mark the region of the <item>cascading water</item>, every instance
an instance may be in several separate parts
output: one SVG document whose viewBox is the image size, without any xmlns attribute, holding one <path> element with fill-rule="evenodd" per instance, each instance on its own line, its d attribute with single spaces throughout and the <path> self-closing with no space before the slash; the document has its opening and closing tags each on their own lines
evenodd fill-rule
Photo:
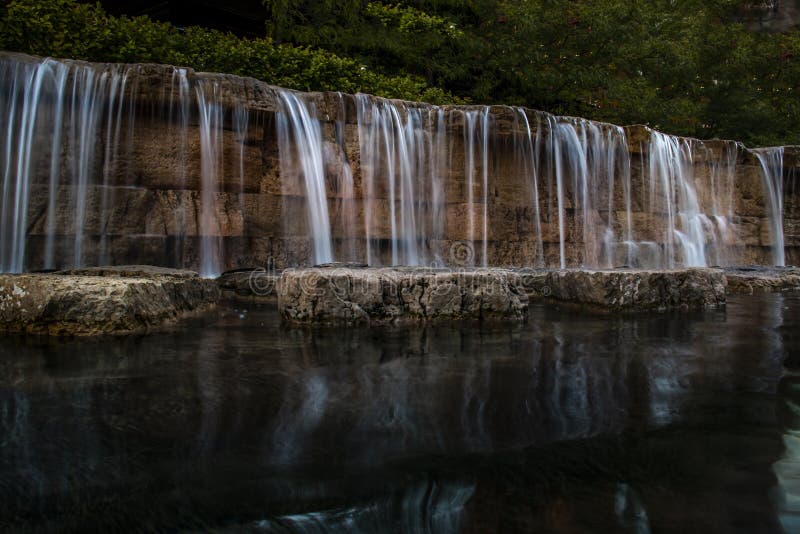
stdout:
<svg viewBox="0 0 800 534">
<path fill-rule="evenodd" d="M 97 224 L 101 227 L 107 222 L 110 201 L 104 186 L 99 203 L 90 191 L 100 181 L 97 169 L 99 160 L 109 173 L 116 160 L 119 137 L 119 118 L 124 110 L 129 67 L 94 67 L 78 64 L 68 64 L 48 59 L 39 62 L 25 61 L 2 62 L 2 79 L 10 81 L 3 86 L 0 103 L 1 112 L 6 125 L 3 159 L 2 212 L 0 219 L 0 272 L 22 272 L 25 268 L 29 227 L 30 197 L 33 188 L 46 184 L 48 197 L 45 211 L 46 231 L 42 267 L 52 268 L 58 265 L 83 265 L 86 256 L 84 244 L 89 203 L 100 212 Z M 58 232 L 67 232 L 66 223 L 74 237 L 70 255 L 63 246 L 57 263 L 55 237 Z M 71 180 L 62 186 L 60 180 L 66 164 Z M 61 209 L 64 204 L 70 205 L 71 221 L 66 220 Z M 104 245 L 101 238 L 97 260 L 102 262 Z M 106 186 L 110 174 L 103 172 L 101 185 Z M 105 147 L 100 138 L 104 127 L 106 132 Z M 42 168 L 47 161 L 47 169 Z"/>
<path fill-rule="evenodd" d="M 741 247 L 737 241 L 736 231 L 732 222 L 736 216 L 735 209 L 736 188 L 735 183 L 735 171 L 741 147 L 738 143 L 726 143 L 717 157 L 712 157 L 707 165 L 709 180 L 703 195 L 706 198 L 710 197 L 711 208 L 708 214 L 713 234 L 708 259 L 714 265 L 735 265 L 741 263 Z"/>
<path fill-rule="evenodd" d="M 777 148 L 761 150 L 756 152 L 757 157 L 761 166 L 765 197 L 769 214 L 772 256 L 774 265 L 779 266 L 785 266 L 785 256 L 783 222 L 783 156 L 784 150 L 782 146 Z"/>
<path fill-rule="evenodd" d="M 182 189 L 186 188 L 187 178 L 186 168 L 187 164 L 188 138 L 187 140 L 191 114 L 191 87 L 187 70 L 178 68 L 173 71 L 170 83 L 170 93 L 168 103 L 168 111 L 170 135 L 177 139 L 176 156 L 178 163 L 178 175 L 177 180 L 178 186 Z M 183 250 L 185 245 L 187 222 L 187 213 L 185 209 L 175 209 L 173 223 L 176 229 L 175 242 L 172 253 L 176 262 L 180 261 L 182 266 Z"/>
<path fill-rule="evenodd" d="M 544 258 L 540 204 L 539 197 L 538 175 L 539 163 L 538 155 L 541 144 L 541 123 L 537 121 L 537 127 L 533 130 L 526 110 L 522 108 L 515 108 L 514 130 L 523 132 L 522 135 L 515 136 L 514 141 L 515 164 L 520 170 L 522 179 L 530 183 L 530 194 L 532 209 L 532 227 L 535 237 L 534 267 L 544 267 Z"/>
<path fill-rule="evenodd" d="M 704 230 L 694 185 L 692 156 L 693 152 L 690 141 L 659 133 L 654 131 L 651 136 L 649 156 L 650 182 L 650 212 L 663 214 L 664 220 L 663 241 L 665 245 L 664 268 L 673 268 L 677 265 L 694 266 L 706 266 L 704 243 Z M 682 261 L 676 255 L 682 253 Z"/>
<path fill-rule="evenodd" d="M 107 237 L 106 229 L 109 221 L 110 191 L 110 181 L 117 172 L 117 163 L 119 159 L 119 152 L 122 120 L 125 107 L 125 95 L 129 75 L 126 70 L 119 76 L 113 75 L 109 81 L 108 110 L 105 128 L 105 145 L 103 165 L 103 175 L 100 212 L 100 238 L 98 260 L 99 265 L 109 264 Z"/>
<path fill-rule="evenodd" d="M 464 142 L 465 172 L 467 196 L 467 223 L 469 240 L 474 243 L 478 238 L 475 229 L 475 214 L 476 210 L 475 183 L 478 178 L 476 171 L 480 170 L 480 180 L 482 196 L 480 205 L 481 215 L 482 233 L 480 237 L 481 247 L 481 262 L 485 268 L 488 264 L 488 186 L 489 164 L 489 135 L 490 123 L 489 106 L 479 110 L 469 110 L 464 112 Z M 480 161 L 476 158 L 480 155 Z"/>
<path fill-rule="evenodd" d="M 220 274 L 221 259 L 219 218 L 216 213 L 216 196 L 220 183 L 222 160 L 222 145 L 223 109 L 220 101 L 219 86 L 213 82 L 209 84 L 202 82 L 196 86 L 196 93 L 199 115 L 201 147 L 201 199 L 199 223 L 200 247 L 200 275 L 206 277 L 214 277 Z"/>
<path fill-rule="evenodd" d="M 624 130 L 610 125 L 602 125 L 581 119 L 556 117 L 546 114 L 547 138 L 537 137 L 538 142 L 545 144 L 540 150 L 545 153 L 547 165 L 541 172 L 554 178 L 558 225 L 560 267 L 565 268 L 568 261 L 566 249 L 568 205 L 573 219 L 573 236 L 579 236 L 582 243 L 581 264 L 585 266 L 613 267 L 617 238 L 614 232 L 615 202 L 615 185 L 617 180 L 627 188 L 630 180 L 630 167 Z M 552 178 L 548 178 L 549 203 L 552 213 Z M 623 240 L 630 240 L 630 224 L 627 224 Z M 568 190 L 572 190 L 572 199 L 568 202 Z"/>
<path fill-rule="evenodd" d="M 736 143 L 684 139 L 636 127 L 632 129 L 516 108 L 492 107 L 444 107 L 335 93 L 305 96 L 254 81 L 169 67 L 100 65 L 7 55 L 0 56 L 0 118 L 3 122 L 0 157 L 0 272 L 139 261 L 196 269 L 210 277 L 225 269 L 274 261 L 285 266 L 341 261 L 405 265 L 667 268 L 685 266 L 732 265 L 763 256 L 757 230 L 746 230 L 746 224 L 769 228 L 772 264 L 785 265 L 783 230 L 783 148 L 749 151 Z M 739 214 L 748 196 L 739 177 L 753 175 L 759 169 L 766 214 L 744 206 L 764 223 Z"/>
<path fill-rule="evenodd" d="M 307 205 L 306 212 L 313 249 L 313 262 L 317 264 L 328 263 L 333 260 L 330 225 L 322 146 L 322 139 L 319 122 L 314 116 L 315 110 L 313 105 L 309 105 L 302 101 L 298 95 L 291 91 L 279 90 L 278 97 L 282 107 L 277 114 L 277 130 L 281 161 L 281 176 L 284 181 L 299 179 L 304 185 Z"/>
<path fill-rule="evenodd" d="M 4 65 L 3 78 L 10 81 L 2 94 L 3 121 L 7 126 L 4 155 L 2 201 L 2 211 L 0 215 L 0 269 L 4 272 L 22 272 L 25 252 L 27 225 L 28 201 L 30 190 L 30 170 L 32 162 L 32 153 L 35 148 L 34 137 L 42 89 L 46 78 L 53 80 L 57 90 L 59 85 L 58 75 L 50 62 L 46 62 L 39 65 L 21 63 L 13 65 Z"/>
<path fill-rule="evenodd" d="M 435 240 L 441 237 L 445 214 L 441 208 L 444 202 L 444 191 L 441 179 L 446 158 L 444 112 L 439 107 L 429 111 L 382 99 L 374 99 L 368 95 L 356 95 L 357 105 L 364 204 L 364 220 L 367 245 L 366 260 L 369 264 L 383 264 L 381 242 L 389 241 L 389 262 L 394 265 L 421 265 L 435 259 L 425 242 L 426 238 Z M 383 236 L 378 233 L 383 220 L 388 219 L 389 229 Z M 429 227 L 431 233 L 423 233 Z"/>
<path fill-rule="evenodd" d="M 360 229 L 357 220 L 356 207 L 356 193 L 353 173 L 346 146 L 346 115 L 345 96 L 341 93 L 337 93 L 337 104 L 333 135 L 334 143 L 325 145 L 327 149 L 324 155 L 326 162 L 334 161 L 338 170 L 333 177 L 333 187 L 335 194 L 335 203 L 331 219 L 333 224 L 332 235 L 338 237 L 342 241 L 338 251 L 334 250 L 335 257 L 341 261 L 354 262 L 359 261 L 357 238 Z"/>
</svg>

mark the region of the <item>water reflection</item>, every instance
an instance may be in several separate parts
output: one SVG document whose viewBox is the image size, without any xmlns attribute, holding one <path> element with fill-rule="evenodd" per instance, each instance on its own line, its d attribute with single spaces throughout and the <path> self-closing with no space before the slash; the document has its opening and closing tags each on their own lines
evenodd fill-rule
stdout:
<svg viewBox="0 0 800 534">
<path fill-rule="evenodd" d="M 796 306 L 794 298 L 780 298 L 775 303 L 780 305 L 780 312 L 784 322 L 779 331 L 782 343 L 781 347 L 785 358 L 786 373 L 780 383 L 779 412 L 784 431 L 782 438 L 784 449 L 781 459 L 774 464 L 773 469 L 778 481 L 778 486 L 773 493 L 777 505 L 782 526 L 787 532 L 800 531 L 800 328 L 800 308 Z"/>
<path fill-rule="evenodd" d="M 143 337 L 55 343 L 36 339 L 4 338 L 0 347 L 0 526 L 65 529 L 107 528 L 238 529 L 273 532 L 398 531 L 408 532 L 567 531 L 586 528 L 642 532 L 705 525 L 711 530 L 794 527 L 798 510 L 797 441 L 800 434 L 800 399 L 792 373 L 784 377 L 783 364 L 797 365 L 800 298 L 788 294 L 731 299 L 727 310 L 704 313 L 621 318 L 584 315 L 537 306 L 526 325 L 292 331 L 279 326 L 274 309 L 224 310 L 171 332 Z"/>
</svg>

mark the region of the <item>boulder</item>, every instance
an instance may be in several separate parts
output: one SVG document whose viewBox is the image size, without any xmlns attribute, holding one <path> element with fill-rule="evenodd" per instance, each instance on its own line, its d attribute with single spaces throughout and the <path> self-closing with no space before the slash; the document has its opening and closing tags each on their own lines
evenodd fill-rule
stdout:
<svg viewBox="0 0 800 534">
<path fill-rule="evenodd" d="M 215 281 L 201 278 L 194 272 L 143 266 L 126 266 L 83 269 L 44 274 L 0 275 L 0 332 L 78 336 L 105 334 L 123 334 L 146 331 L 176 320 L 190 313 L 207 309 L 218 301 L 219 293 Z"/>
</svg>

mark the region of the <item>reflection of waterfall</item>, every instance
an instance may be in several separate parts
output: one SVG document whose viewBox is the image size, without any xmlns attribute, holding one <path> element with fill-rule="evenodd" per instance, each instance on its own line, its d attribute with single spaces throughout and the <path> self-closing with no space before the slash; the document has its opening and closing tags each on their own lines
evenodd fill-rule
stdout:
<svg viewBox="0 0 800 534">
<path fill-rule="evenodd" d="M 373 500 L 361 506 L 303 513 L 261 521 L 254 525 L 254 530 L 269 533 L 279 533 L 290 532 L 314 534 L 336 533 L 340 532 L 359 533 L 398 532 L 420 534 L 444 534 L 461 532 L 464 507 L 474 493 L 474 486 L 462 484 L 448 483 L 440 484 L 430 482 L 414 484 L 395 494 L 380 500 Z"/>
<path fill-rule="evenodd" d="M 769 228 L 773 263 L 784 265 L 783 214 L 783 186 L 784 148 L 750 151 L 732 142 L 691 140 L 636 127 L 623 127 L 504 106 L 439 106 L 333 93 L 303 95 L 244 78 L 149 65 L 98 65 L 5 54 L 1 59 L 0 117 L 4 124 L 0 150 L 0 272 L 88 265 L 142 262 L 197 269 L 209 277 L 229 268 L 271 263 L 281 267 L 335 261 L 412 265 L 576 267 L 602 268 L 626 266 L 648 268 L 737 264 L 763 257 L 761 228 Z M 761 183 L 749 183 L 760 169 Z"/>
<path fill-rule="evenodd" d="M 495 509 L 496 502 L 519 506 L 519 495 L 537 495 L 583 514 L 588 494 L 611 525 L 633 528 L 673 521 L 676 507 L 658 504 L 665 489 L 696 503 L 698 486 L 710 501 L 727 503 L 714 521 L 741 504 L 742 487 L 766 501 L 773 460 L 777 481 L 788 498 L 795 496 L 797 413 L 790 412 L 784 452 L 771 410 L 781 401 L 796 398 L 796 377 L 783 371 L 784 356 L 795 354 L 800 302 L 795 295 L 773 294 L 731 299 L 725 312 L 617 318 L 581 315 L 537 306 L 528 325 L 298 331 L 279 328 L 275 311 L 252 308 L 244 319 L 225 313 L 170 332 L 139 338 L 45 342 L 9 338 L 0 343 L 0 513 L 0 523 L 41 530 L 57 516 L 61 528 L 106 531 L 143 522 L 157 530 L 222 530 L 240 525 L 268 530 L 337 530 L 347 518 L 364 531 L 384 531 L 383 524 L 408 526 L 407 531 L 450 532 L 467 523 L 476 532 L 489 531 L 506 509 Z M 791 522 L 796 503 L 789 500 L 779 505 Z M 100 501 L 104 513 L 85 506 Z M 532 514 L 548 503 L 536 501 Z"/>
</svg>

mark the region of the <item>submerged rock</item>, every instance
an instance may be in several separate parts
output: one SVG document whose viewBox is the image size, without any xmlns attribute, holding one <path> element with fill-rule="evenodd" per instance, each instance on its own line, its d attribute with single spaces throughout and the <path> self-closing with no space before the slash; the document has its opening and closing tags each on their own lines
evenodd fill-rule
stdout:
<svg viewBox="0 0 800 534">
<path fill-rule="evenodd" d="M 79 269 L 49 274 L 0 275 L 0 331 L 22 333 L 77 336 L 141 332 L 175 320 L 189 313 L 206 309 L 218 301 L 219 293 L 215 281 L 201 278 L 194 272 L 143 266 Z"/>
<path fill-rule="evenodd" d="M 727 290 L 729 294 L 752 294 L 758 292 L 776 292 L 794 290 L 800 290 L 800 268 L 794 267 L 733 267 L 725 270 L 728 286 Z"/>
<path fill-rule="evenodd" d="M 278 307 L 284 318 L 294 324 L 383 323 L 449 320 L 524 320 L 527 310 L 528 298 L 522 289 L 518 274 L 510 270 L 500 269 L 453 271 L 422 268 L 312 268 L 308 269 L 291 269 L 284 271 L 278 283 Z"/>
</svg>

